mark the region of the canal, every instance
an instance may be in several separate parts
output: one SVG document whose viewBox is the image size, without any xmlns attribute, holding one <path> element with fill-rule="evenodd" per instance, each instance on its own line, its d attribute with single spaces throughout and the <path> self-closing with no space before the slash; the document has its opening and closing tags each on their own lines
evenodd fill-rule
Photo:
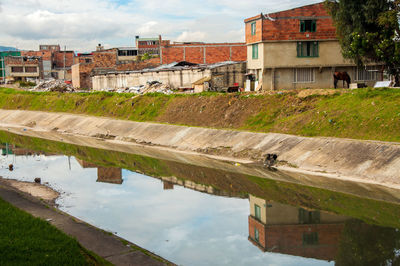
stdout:
<svg viewBox="0 0 400 266">
<path fill-rule="evenodd" d="M 396 202 L 389 202 L 321 189 L 204 167 L 184 164 L 172 161 L 165 161 L 133 154 L 127 154 L 20 136 L 3 132 L 0 136 L 2 150 L 0 174 L 3 178 L 32 182 L 37 177 L 61 194 L 56 202 L 61 210 L 95 226 L 115 234 L 180 265 L 334 265 L 389 265 L 399 263 L 400 255 L 400 205 Z M 13 171 L 9 171 L 9 163 L 14 165 Z"/>
</svg>

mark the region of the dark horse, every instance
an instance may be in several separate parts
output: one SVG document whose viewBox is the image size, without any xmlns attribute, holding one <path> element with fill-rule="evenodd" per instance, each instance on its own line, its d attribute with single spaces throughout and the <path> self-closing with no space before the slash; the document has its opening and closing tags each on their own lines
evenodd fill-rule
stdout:
<svg viewBox="0 0 400 266">
<path fill-rule="evenodd" d="M 339 80 L 343 80 L 343 88 L 344 86 L 344 82 L 346 81 L 348 89 L 349 88 L 351 81 L 351 79 L 347 72 L 335 72 L 334 75 L 334 85 L 335 89 L 337 88 L 337 84 Z"/>
</svg>

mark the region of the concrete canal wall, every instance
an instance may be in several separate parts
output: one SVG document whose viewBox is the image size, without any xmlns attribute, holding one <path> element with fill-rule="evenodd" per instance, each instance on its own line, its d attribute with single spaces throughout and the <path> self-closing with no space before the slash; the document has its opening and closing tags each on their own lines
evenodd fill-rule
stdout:
<svg viewBox="0 0 400 266">
<path fill-rule="evenodd" d="M 361 179 L 366 181 L 388 185 L 400 185 L 400 145 L 396 143 L 329 138 L 310 138 L 271 133 L 257 133 L 189 127 L 161 124 L 135 122 L 60 113 L 51 113 L 15 110 L 0 110 L 0 126 L 4 128 L 11 127 L 22 127 L 26 131 L 49 131 L 61 134 L 68 134 L 93 137 L 122 142 L 132 142 L 156 147 L 171 148 L 176 150 L 228 157 L 233 160 L 263 161 L 267 153 L 277 153 L 282 169 L 296 171 L 307 171 L 319 174 L 345 179 Z"/>
</svg>

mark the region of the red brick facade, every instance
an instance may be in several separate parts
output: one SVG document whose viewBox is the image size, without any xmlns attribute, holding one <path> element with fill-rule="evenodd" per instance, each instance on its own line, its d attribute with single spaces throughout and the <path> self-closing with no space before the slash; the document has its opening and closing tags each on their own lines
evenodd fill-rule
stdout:
<svg viewBox="0 0 400 266">
<path fill-rule="evenodd" d="M 246 42 L 247 44 L 264 41 L 279 41 L 302 40 L 332 40 L 336 39 L 336 30 L 333 24 L 333 21 L 324 6 L 324 3 L 319 3 L 317 4 L 309 5 L 266 15 L 259 15 L 245 20 Z M 302 20 L 316 20 L 316 32 L 300 32 L 300 24 Z M 256 30 L 253 36 L 251 29 L 253 23 L 256 23 Z"/>
<path fill-rule="evenodd" d="M 64 53 L 65 55 L 65 66 L 66 68 L 70 68 L 74 63 L 74 58 L 75 56 L 74 51 L 55 51 L 53 57 L 53 68 L 63 68 L 64 66 Z"/>
<path fill-rule="evenodd" d="M 280 225 L 268 226 L 258 221 L 253 217 L 249 215 L 249 240 L 254 244 L 264 251 L 268 251 L 285 254 L 331 261 L 335 259 L 338 249 L 340 238 L 344 227 L 344 223 L 334 224 L 330 224 Z M 318 235 L 318 241 L 313 245 L 308 245 L 304 243 L 304 234 L 311 234 L 314 233 Z M 258 229 L 259 233 L 259 241 L 255 242 L 255 229 Z"/>
<path fill-rule="evenodd" d="M 95 66 L 95 67 L 99 67 L 106 68 L 115 67 L 115 66 L 117 62 L 117 49 L 108 49 L 110 50 L 106 50 L 93 52 L 93 62 Z"/>
<path fill-rule="evenodd" d="M 51 61 L 52 59 L 52 52 L 50 51 L 21 51 L 21 56 L 26 57 L 42 57 L 42 61 L 43 60 Z"/>
<path fill-rule="evenodd" d="M 116 70 L 118 71 L 122 71 L 139 70 L 147 68 L 152 68 L 156 67 L 160 65 L 160 59 L 158 58 L 151 58 L 151 59 L 143 61 L 135 61 L 127 63 L 119 64 L 116 65 Z"/>
<path fill-rule="evenodd" d="M 162 47 L 162 64 L 168 64 L 173 62 L 186 61 L 193 63 L 202 64 L 211 64 L 226 61 L 247 61 L 247 50 L 245 43 L 210 43 L 206 44 L 202 43 L 196 43 L 192 44 L 173 44 L 166 46 Z"/>
</svg>

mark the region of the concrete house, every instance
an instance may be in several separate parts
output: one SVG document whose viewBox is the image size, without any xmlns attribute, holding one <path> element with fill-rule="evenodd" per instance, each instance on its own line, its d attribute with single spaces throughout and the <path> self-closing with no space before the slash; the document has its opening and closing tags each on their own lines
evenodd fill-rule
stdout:
<svg viewBox="0 0 400 266">
<path fill-rule="evenodd" d="M 41 57 L 35 57 L 13 56 L 8 56 L 4 58 L 5 70 L 6 79 L 16 81 L 37 80 L 43 78 L 43 63 Z"/>
<path fill-rule="evenodd" d="M 325 8 L 323 3 L 319 3 L 270 14 L 262 14 L 246 19 L 245 23 L 248 69 L 248 88 L 251 84 L 253 90 L 262 85 L 263 90 L 307 88 L 330 88 L 334 87 L 333 76 L 334 71 L 346 71 L 350 76 L 353 82 L 361 82 L 371 86 L 377 81 L 382 79 L 382 67 L 375 64 L 362 68 L 357 68 L 353 62 L 343 58 L 340 45 L 336 35 L 336 30 L 331 17 Z M 342 82 L 338 82 L 341 87 Z"/>
</svg>

